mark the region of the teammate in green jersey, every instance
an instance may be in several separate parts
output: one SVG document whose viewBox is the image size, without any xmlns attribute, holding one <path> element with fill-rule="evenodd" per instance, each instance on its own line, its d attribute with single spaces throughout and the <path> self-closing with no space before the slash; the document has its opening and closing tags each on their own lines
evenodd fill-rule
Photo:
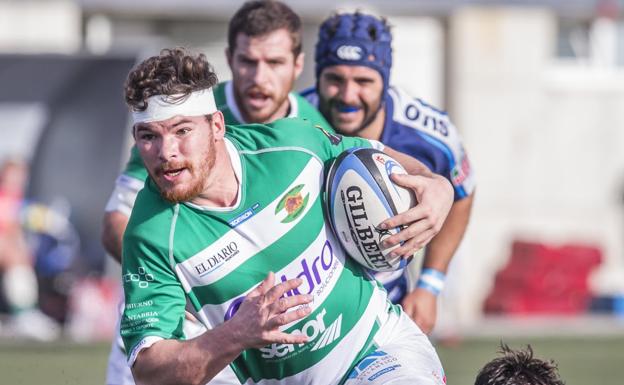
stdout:
<svg viewBox="0 0 624 385">
<path fill-rule="evenodd" d="M 217 79 L 203 55 L 191 56 L 179 49 L 166 51 L 139 64 L 129 75 L 126 85 L 126 101 L 133 111 L 135 141 L 150 176 L 138 196 L 124 237 L 122 270 L 126 303 L 120 329 L 137 383 L 162 384 L 205 383 L 229 364 L 241 382 L 268 384 L 383 384 L 391 380 L 397 384 L 444 384 L 444 374 L 434 349 L 419 328 L 387 299 L 386 291 L 356 263 L 345 255 L 328 227 L 321 199 L 324 166 L 347 148 L 377 146 L 401 162 L 410 175 L 392 176 L 397 183 L 414 190 L 420 205 L 379 225 L 383 227 L 405 226 L 404 230 L 384 241 L 380 248 L 404 243 L 394 251 L 404 257 L 411 256 L 420 237 L 431 238 L 440 228 L 452 204 L 453 192 L 450 183 L 443 177 L 431 174 L 421 163 L 376 142 L 358 138 L 341 138 L 300 119 L 282 119 L 271 125 L 230 126 L 226 131 L 223 115 L 215 106 L 212 89 Z M 194 339 L 185 340 L 181 328 L 187 301 L 209 330 Z"/>
<path fill-rule="evenodd" d="M 233 80 L 221 83 L 213 88 L 218 109 L 223 113 L 226 123 L 230 124 L 251 123 L 265 123 L 282 117 L 301 117 L 326 127 L 330 127 L 319 112 L 298 94 L 290 92 L 303 67 L 301 20 L 295 12 L 283 3 L 271 1 L 252 1 L 244 4 L 231 19 L 228 29 L 228 47 L 226 53 Z M 102 241 L 106 249 L 117 261 L 121 261 L 122 237 L 138 191 L 142 189 L 147 174 L 137 150 L 134 146 L 125 169 L 117 179 L 115 188 L 107 205 L 104 220 Z M 120 343 L 114 343 L 111 351 L 107 373 L 107 385 L 133 385 L 133 380 L 124 358 Z M 227 379 L 217 384 L 228 383 Z"/>
</svg>

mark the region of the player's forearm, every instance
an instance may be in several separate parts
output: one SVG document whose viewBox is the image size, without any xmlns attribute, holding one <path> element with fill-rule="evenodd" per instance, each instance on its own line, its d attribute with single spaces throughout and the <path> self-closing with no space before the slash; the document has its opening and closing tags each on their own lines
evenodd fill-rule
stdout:
<svg viewBox="0 0 624 385">
<path fill-rule="evenodd" d="M 227 322 L 193 339 L 187 341 L 173 340 L 163 340 L 142 351 L 137 358 L 132 370 L 137 385 L 203 385 L 207 383 L 237 357 L 245 348 L 232 337 L 235 333 L 229 329 L 229 323 Z"/>
<path fill-rule="evenodd" d="M 103 245 L 105 249 L 117 262 L 121 263 L 122 251 L 122 245 L 123 235 L 129 219 L 126 215 L 118 211 L 105 212 L 103 223 L 103 229 L 101 239 Z"/>
<path fill-rule="evenodd" d="M 452 258 L 464 235 L 469 220 L 473 199 L 474 193 L 467 197 L 454 203 L 444 224 L 441 230 L 431 241 L 427 247 L 425 257 L 423 263 L 423 268 L 432 268 L 441 272 L 445 273 Z"/>
<path fill-rule="evenodd" d="M 383 151 L 401 164 L 408 174 L 413 175 L 419 175 L 429 177 L 436 175 L 430 171 L 428 167 L 421 162 L 415 158 L 401 152 L 395 150 L 387 146 L 385 146 Z"/>
</svg>

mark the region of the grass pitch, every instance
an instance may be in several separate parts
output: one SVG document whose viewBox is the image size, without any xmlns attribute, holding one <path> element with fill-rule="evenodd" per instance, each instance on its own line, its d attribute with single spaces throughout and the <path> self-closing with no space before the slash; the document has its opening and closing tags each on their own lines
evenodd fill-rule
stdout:
<svg viewBox="0 0 624 385">
<path fill-rule="evenodd" d="M 10 341 L 0 341 L 0 384 L 11 385 L 105 385 L 105 379 L 106 363 L 110 347 L 109 343 L 87 344 L 75 344 L 62 341 L 51 343 L 41 343 Z"/>
<path fill-rule="evenodd" d="M 106 343 L 88 344 L 74 344 L 62 341 L 48 344 L 28 343 L 13 341 L 0 341 L 0 384 L 7 385 L 104 385 L 106 365 L 110 345 Z M 567 385 L 622 385 L 624 381 L 624 334 L 606 337 L 592 338 L 542 338 L 525 337 L 504 340 L 513 348 L 523 347 L 530 343 L 533 347 L 537 357 L 545 359 L 553 359 L 558 362 L 561 375 Z M 453 347 L 438 346 L 437 350 L 445 368 L 449 385 L 472 385 L 477 372 L 488 361 L 495 356 L 499 346 L 499 339 L 478 338 L 480 339 L 468 339 Z"/>
</svg>

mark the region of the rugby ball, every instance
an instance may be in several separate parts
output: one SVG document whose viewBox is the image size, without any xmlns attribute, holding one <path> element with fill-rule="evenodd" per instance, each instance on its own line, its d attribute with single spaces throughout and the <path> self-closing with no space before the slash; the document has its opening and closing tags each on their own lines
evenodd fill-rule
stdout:
<svg viewBox="0 0 624 385">
<path fill-rule="evenodd" d="M 400 227 L 383 230 L 376 227 L 383 221 L 415 206 L 417 202 L 413 191 L 402 187 L 391 181 L 390 177 L 392 173 L 406 173 L 403 167 L 395 160 L 383 152 L 368 148 L 353 148 L 344 152 L 334 160 L 328 171 L 325 189 L 325 200 L 327 212 L 334 232 L 349 256 L 372 271 L 392 271 L 404 268 L 411 259 L 404 259 L 400 257 L 390 258 L 389 253 L 398 246 L 382 249 L 381 242 L 386 238 L 400 231 Z"/>
</svg>

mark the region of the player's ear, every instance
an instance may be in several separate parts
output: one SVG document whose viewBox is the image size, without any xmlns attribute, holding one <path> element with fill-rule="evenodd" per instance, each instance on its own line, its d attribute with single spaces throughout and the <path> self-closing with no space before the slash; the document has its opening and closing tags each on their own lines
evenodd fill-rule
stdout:
<svg viewBox="0 0 624 385">
<path fill-rule="evenodd" d="M 224 117 L 221 111 L 218 110 L 212 114 L 212 127 L 215 140 L 219 140 L 223 138 L 225 133 L 225 124 Z"/>
<path fill-rule="evenodd" d="M 294 64 L 295 74 L 295 78 L 298 78 L 302 72 L 304 67 L 304 56 L 305 56 L 304 52 L 300 52 L 295 58 Z"/>
</svg>

